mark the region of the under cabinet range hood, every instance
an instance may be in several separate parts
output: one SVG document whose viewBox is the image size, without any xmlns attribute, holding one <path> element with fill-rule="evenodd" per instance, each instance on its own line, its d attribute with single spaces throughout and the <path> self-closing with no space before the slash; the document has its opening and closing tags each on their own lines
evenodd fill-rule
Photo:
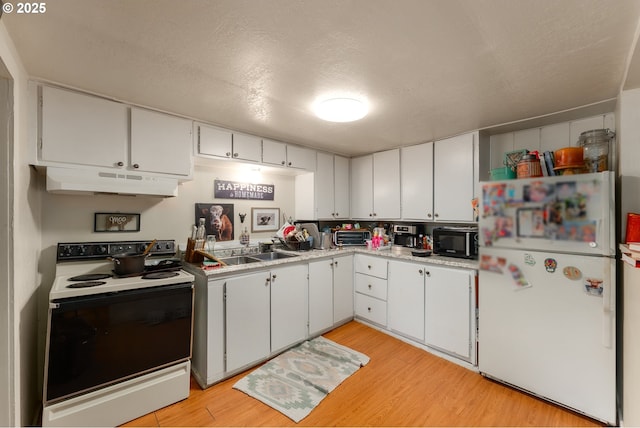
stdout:
<svg viewBox="0 0 640 428">
<path fill-rule="evenodd" d="M 46 190 L 51 193 L 66 194 L 94 194 L 99 193 L 164 197 L 177 197 L 178 180 L 173 178 L 165 177 L 143 173 L 124 171 L 108 171 L 96 169 L 80 169 L 53 167 L 46 167 Z"/>
</svg>

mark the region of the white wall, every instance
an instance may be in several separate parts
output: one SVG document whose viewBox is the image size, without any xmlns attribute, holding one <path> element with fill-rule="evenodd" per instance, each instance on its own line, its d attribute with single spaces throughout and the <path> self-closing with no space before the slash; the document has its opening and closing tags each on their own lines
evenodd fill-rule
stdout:
<svg viewBox="0 0 640 428">
<path fill-rule="evenodd" d="M 6 67 L 13 81 L 13 140 L 8 142 L 13 149 L 13 194 L 10 201 L 13 229 L 9 223 L 9 234 L 13 244 L 13 250 L 10 259 L 13 269 L 13 277 L 8 290 L 12 300 L 9 304 L 12 327 L 10 343 L 0 343 L 0 348 L 13 350 L 9 363 L 9 386 L 1 388 L 0 397 L 4 400 L 6 393 L 12 406 L 8 411 L 8 426 L 22 426 L 34 423 L 38 408 L 40 395 L 37 385 L 38 372 L 37 357 L 37 291 L 39 283 L 38 258 L 40 251 L 40 192 L 35 185 L 35 177 L 33 171 L 27 166 L 27 75 L 3 22 L 0 21 L 0 58 Z M 1 299 L 8 294 L 3 292 Z M 4 371 L 7 367 L 0 367 Z"/>
<path fill-rule="evenodd" d="M 618 138 L 621 142 L 619 152 L 619 169 L 621 193 L 620 203 L 621 211 L 621 239 L 625 240 L 626 220 L 626 215 L 630 212 L 640 213 L 640 88 L 621 92 L 619 104 L 619 128 Z"/>
<path fill-rule="evenodd" d="M 628 212 L 640 213 L 640 88 L 621 92 L 618 103 L 619 117 L 618 131 L 620 158 L 619 166 L 620 182 L 620 193 L 621 239 L 625 241 L 626 217 Z M 624 426 L 640 426 L 640 369 L 640 338 L 637 332 L 640 321 L 640 295 L 637 291 L 639 286 L 640 275 L 637 270 L 628 266 L 623 266 L 624 271 L 623 282 L 624 289 L 622 298 L 623 310 L 623 374 L 622 381 L 623 385 L 622 406 Z"/>
<path fill-rule="evenodd" d="M 43 211 L 42 226 L 43 235 L 42 239 L 43 255 L 40 265 L 43 273 L 43 287 L 47 293 L 53 279 L 55 264 L 55 245 L 60 242 L 106 240 L 104 241 L 129 240 L 174 239 L 179 243 L 185 243 L 195 221 L 195 203 L 216 203 L 234 204 L 235 243 L 239 246 L 240 226 L 246 226 L 251 233 L 251 207 L 279 208 L 281 213 L 294 216 L 294 177 L 264 173 L 259 177 L 248 178 L 248 169 L 241 166 L 233 167 L 209 167 L 197 166 L 194 175 L 194 180 L 180 184 L 178 191 L 178 196 L 174 198 L 156 198 L 110 195 L 62 195 L 45 193 L 42 202 Z M 252 181 L 275 186 L 275 201 L 214 199 L 214 179 L 230 180 L 243 182 Z M 94 215 L 97 212 L 141 213 L 140 232 L 119 233 L 113 232 L 94 233 Z M 268 239 L 276 232 L 262 232 L 251 234 L 251 240 Z M 243 225 L 240 220 L 239 213 L 248 214 Z"/>
</svg>

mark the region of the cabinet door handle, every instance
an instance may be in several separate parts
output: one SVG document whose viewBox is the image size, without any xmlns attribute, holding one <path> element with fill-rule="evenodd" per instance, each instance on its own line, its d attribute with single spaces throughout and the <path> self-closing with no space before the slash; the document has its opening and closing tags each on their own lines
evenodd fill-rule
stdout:
<svg viewBox="0 0 640 428">
<path fill-rule="evenodd" d="M 371 269 L 373 267 L 370 265 L 368 265 L 368 269 Z"/>
<path fill-rule="evenodd" d="M 135 163 L 137 164 L 133 164 L 133 168 L 138 169 L 139 168 L 139 164 Z"/>
<path fill-rule="evenodd" d="M 272 280 L 275 281 L 276 277 L 275 273 L 273 276 L 272 274 Z"/>
<path fill-rule="evenodd" d="M 339 213 L 336 212 L 335 215 L 337 218 L 339 215 Z"/>
<path fill-rule="evenodd" d="M 439 214 L 437 213 L 433 216 L 437 218 L 439 217 Z"/>
<path fill-rule="evenodd" d="M 372 217 L 373 215 L 373 213 L 369 213 L 369 216 Z"/>
<path fill-rule="evenodd" d="M 120 161 L 118 163 L 117 161 L 117 166 L 121 167 L 124 166 L 124 162 Z"/>
<path fill-rule="evenodd" d="M 285 165 L 285 161 L 284 160 L 280 163 L 283 165 Z"/>
<path fill-rule="evenodd" d="M 238 156 L 238 153 L 234 153 L 233 156 L 235 158 L 239 157 Z"/>
<path fill-rule="evenodd" d="M 288 166 L 292 166 L 292 162 L 288 162 Z"/>
<path fill-rule="evenodd" d="M 426 276 L 429 277 L 430 276 L 430 272 L 429 271 L 425 271 Z"/>
<path fill-rule="evenodd" d="M 333 267 L 334 263 L 332 262 L 331 261 L 330 266 Z"/>
<path fill-rule="evenodd" d="M 423 274 L 423 270 L 421 269 L 419 269 L 419 274 L 422 275 Z"/>
<path fill-rule="evenodd" d="M 271 280 L 270 276 L 269 278 L 268 276 L 265 281 L 265 286 L 268 286 Z"/>
<path fill-rule="evenodd" d="M 431 212 L 430 214 L 429 212 L 427 215 L 427 218 L 431 218 L 432 216 Z"/>
<path fill-rule="evenodd" d="M 372 285 L 370 284 L 368 284 L 368 289 L 371 290 L 372 289 Z"/>
<path fill-rule="evenodd" d="M 371 312 L 371 307 L 369 307 L 367 308 L 368 312 Z"/>
</svg>

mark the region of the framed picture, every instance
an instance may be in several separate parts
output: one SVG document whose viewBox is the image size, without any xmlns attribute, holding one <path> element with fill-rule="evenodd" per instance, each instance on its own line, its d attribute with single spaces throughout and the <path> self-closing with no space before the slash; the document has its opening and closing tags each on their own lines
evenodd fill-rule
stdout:
<svg viewBox="0 0 640 428">
<path fill-rule="evenodd" d="M 95 213 L 94 218 L 94 232 L 138 232 L 140 229 L 140 214 L 134 213 Z"/>
<path fill-rule="evenodd" d="M 200 218 L 205 218 L 206 235 L 214 235 L 217 241 L 230 241 L 234 239 L 234 204 L 200 203 L 195 203 L 195 221 L 194 223 L 197 227 Z"/>
<path fill-rule="evenodd" d="M 279 230 L 279 224 L 280 212 L 279 208 L 252 208 L 252 225 L 251 230 L 252 232 L 275 231 Z"/>
</svg>

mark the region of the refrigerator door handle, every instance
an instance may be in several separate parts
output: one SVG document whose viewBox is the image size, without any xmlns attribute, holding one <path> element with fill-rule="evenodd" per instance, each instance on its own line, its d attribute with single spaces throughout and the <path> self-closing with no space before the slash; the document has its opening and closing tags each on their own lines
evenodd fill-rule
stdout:
<svg viewBox="0 0 640 428">
<path fill-rule="evenodd" d="M 603 281 L 603 292 L 602 335 L 602 345 L 607 348 L 612 348 L 612 323 L 615 315 L 613 314 L 615 305 L 612 301 L 613 293 L 611 292 L 613 287 L 611 279 Z M 606 274 L 606 278 L 611 278 L 610 269 L 610 265 L 607 263 Z"/>
</svg>

